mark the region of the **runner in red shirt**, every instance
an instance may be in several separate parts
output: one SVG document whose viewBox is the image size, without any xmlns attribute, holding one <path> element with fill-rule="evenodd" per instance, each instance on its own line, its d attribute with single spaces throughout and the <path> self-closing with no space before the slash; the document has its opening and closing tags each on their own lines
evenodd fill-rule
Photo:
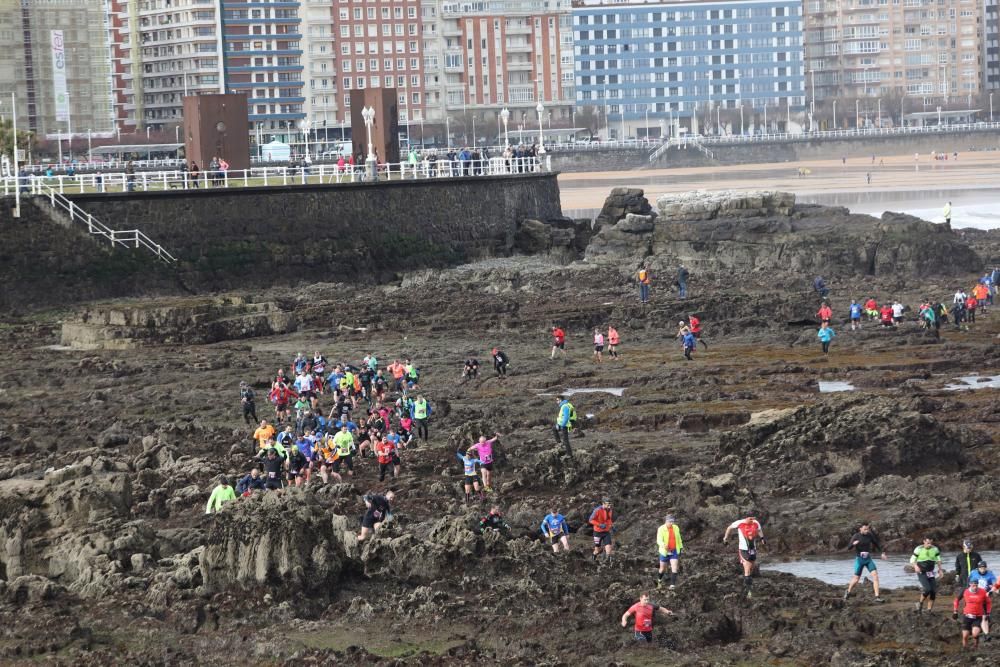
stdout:
<svg viewBox="0 0 1000 667">
<path fill-rule="evenodd" d="M 374 449 L 379 466 L 379 482 L 384 481 L 386 473 L 392 468 L 392 477 L 398 476 L 398 464 L 394 466 L 399 460 L 394 443 L 387 439 L 383 439 L 375 445 Z"/>
<path fill-rule="evenodd" d="M 649 595 L 645 592 L 641 594 L 639 602 L 631 606 L 623 615 L 621 619 L 621 624 L 623 628 L 627 627 L 629 617 L 635 615 L 634 629 L 635 639 L 641 641 L 652 642 L 653 617 L 657 611 L 665 615 L 673 615 L 672 611 L 649 601 Z"/>
<path fill-rule="evenodd" d="M 688 326 L 690 331 L 695 337 L 704 347 L 707 351 L 707 343 L 702 338 L 702 331 L 700 323 L 700 319 L 693 314 L 688 314 Z"/>
<path fill-rule="evenodd" d="M 893 310 L 889 304 L 885 304 L 879 309 L 880 320 L 883 327 L 894 327 Z"/>
<path fill-rule="evenodd" d="M 864 309 L 870 320 L 874 320 L 878 312 L 878 305 L 876 300 L 871 296 L 864 304 Z"/>
<path fill-rule="evenodd" d="M 978 305 L 978 299 L 973 295 L 969 295 L 966 301 L 966 312 L 967 321 L 971 323 L 975 323 L 975 316 Z"/>
<path fill-rule="evenodd" d="M 987 591 L 979 586 L 979 579 L 970 579 L 969 588 L 964 591 L 962 598 L 964 605 L 962 640 L 963 649 L 967 647 L 968 639 L 971 633 L 974 641 L 974 648 L 978 649 L 982 623 L 985 617 L 988 617 L 992 609 L 992 604 Z M 953 618 L 957 620 L 958 616 L 959 599 L 955 599 L 953 609 Z"/>
<path fill-rule="evenodd" d="M 558 350 L 561 350 L 564 357 L 565 353 L 565 331 L 556 326 L 552 327 L 553 344 L 551 354 L 551 358 L 554 359 Z"/>
</svg>

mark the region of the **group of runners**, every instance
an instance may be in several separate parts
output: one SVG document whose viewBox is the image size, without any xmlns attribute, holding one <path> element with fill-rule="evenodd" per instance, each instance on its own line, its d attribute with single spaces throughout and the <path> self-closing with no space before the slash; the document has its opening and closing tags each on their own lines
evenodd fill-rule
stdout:
<svg viewBox="0 0 1000 667">
<path fill-rule="evenodd" d="M 1000 282 L 1000 269 L 994 269 L 982 276 L 967 292 L 961 288 L 957 289 L 949 304 L 939 300 L 925 299 L 916 309 L 916 319 L 920 324 L 921 328 L 939 336 L 941 326 L 951 321 L 956 330 L 975 322 L 977 313 L 984 315 L 993 304 Z M 909 308 L 897 300 L 886 301 L 880 304 L 873 295 L 862 303 L 852 298 L 848 311 L 850 331 L 859 331 L 865 328 L 865 323 L 871 323 L 883 329 L 893 329 L 906 319 Z M 814 282 L 814 288 L 822 300 L 816 316 L 820 323 L 817 334 L 823 354 L 827 354 L 836 333 L 833 327 L 833 311 L 826 297 L 829 292 L 824 280 L 818 277 Z"/>
</svg>

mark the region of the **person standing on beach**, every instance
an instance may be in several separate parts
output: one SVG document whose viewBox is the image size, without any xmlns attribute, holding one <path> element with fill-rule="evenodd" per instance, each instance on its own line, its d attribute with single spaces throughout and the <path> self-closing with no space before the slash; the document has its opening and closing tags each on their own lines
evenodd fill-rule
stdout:
<svg viewBox="0 0 1000 667">
<path fill-rule="evenodd" d="M 830 344 L 835 335 L 834 329 L 830 328 L 828 322 L 823 321 L 817 335 L 821 342 L 823 354 L 828 354 L 829 350 Z"/>
<path fill-rule="evenodd" d="M 950 224 L 952 215 L 952 206 L 950 200 L 945 206 L 943 210 L 943 214 L 946 224 Z"/>
</svg>

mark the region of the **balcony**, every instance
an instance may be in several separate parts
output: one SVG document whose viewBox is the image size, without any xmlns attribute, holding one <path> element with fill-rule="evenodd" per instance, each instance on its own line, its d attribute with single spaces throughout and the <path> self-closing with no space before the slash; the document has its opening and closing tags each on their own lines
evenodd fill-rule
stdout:
<svg viewBox="0 0 1000 667">
<path fill-rule="evenodd" d="M 463 37 L 463 32 L 460 26 L 454 25 L 448 25 L 442 29 L 442 34 L 446 37 Z"/>
<path fill-rule="evenodd" d="M 508 35 L 530 35 L 532 32 L 532 27 L 529 25 L 513 25 L 506 26 L 504 32 Z"/>
<path fill-rule="evenodd" d="M 446 73 L 463 73 L 465 70 L 465 64 L 453 64 L 451 65 L 446 65 L 444 69 Z"/>
<path fill-rule="evenodd" d="M 509 71 L 532 71 L 534 65 L 529 61 L 520 61 L 518 62 L 508 62 L 505 68 Z"/>
<path fill-rule="evenodd" d="M 509 53 L 531 53 L 534 49 L 530 43 L 520 43 L 518 44 L 510 44 L 505 47 L 505 50 Z"/>
</svg>

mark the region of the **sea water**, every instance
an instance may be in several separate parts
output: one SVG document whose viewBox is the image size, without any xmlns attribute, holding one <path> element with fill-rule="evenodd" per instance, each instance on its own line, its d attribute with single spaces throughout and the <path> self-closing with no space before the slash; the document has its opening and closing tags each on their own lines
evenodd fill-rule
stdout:
<svg viewBox="0 0 1000 667">
<path fill-rule="evenodd" d="M 816 579 L 829 584 L 846 586 L 853 574 L 854 552 L 846 552 L 841 556 L 813 557 L 787 562 L 770 562 L 766 560 L 760 565 L 763 571 L 785 572 L 800 577 Z M 887 560 L 875 559 L 882 588 L 891 589 L 920 587 L 916 574 L 904 572 L 904 568 L 909 562 L 909 554 L 889 554 Z M 1000 552 L 979 552 L 990 565 L 990 569 L 996 572 L 1000 569 Z M 956 553 L 942 553 L 942 562 L 946 570 L 954 570 Z M 868 576 L 866 569 L 863 578 Z"/>
</svg>

